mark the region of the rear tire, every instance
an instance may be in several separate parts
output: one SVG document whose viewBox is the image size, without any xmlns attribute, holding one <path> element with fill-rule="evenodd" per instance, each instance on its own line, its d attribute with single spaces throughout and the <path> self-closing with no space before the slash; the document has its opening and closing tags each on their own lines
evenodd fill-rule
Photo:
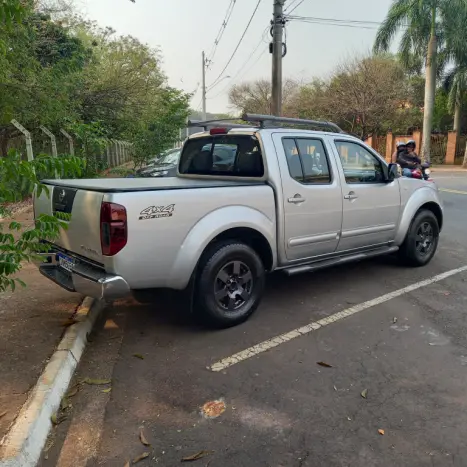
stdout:
<svg viewBox="0 0 467 467">
<path fill-rule="evenodd" d="M 437 250 L 439 239 L 439 225 L 436 217 L 430 210 L 422 210 L 417 213 L 412 222 L 406 238 L 399 251 L 400 257 L 405 264 L 412 267 L 419 267 L 424 266 L 432 260 Z"/>
<path fill-rule="evenodd" d="M 228 240 L 211 245 L 203 255 L 200 262 L 197 275 L 195 297 L 195 311 L 205 324 L 211 327 L 226 328 L 237 325 L 247 320 L 259 305 L 264 291 L 265 279 L 265 268 L 258 254 L 246 244 L 232 240 Z"/>
</svg>

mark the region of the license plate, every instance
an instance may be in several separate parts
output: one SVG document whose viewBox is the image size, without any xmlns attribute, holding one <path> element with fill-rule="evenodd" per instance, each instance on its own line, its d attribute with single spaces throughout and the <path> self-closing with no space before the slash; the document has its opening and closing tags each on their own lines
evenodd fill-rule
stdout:
<svg viewBox="0 0 467 467">
<path fill-rule="evenodd" d="M 74 268 L 75 264 L 75 263 L 74 259 L 60 253 L 61 254 L 57 254 L 57 258 L 59 266 L 65 270 L 69 272 L 72 272 Z"/>
</svg>

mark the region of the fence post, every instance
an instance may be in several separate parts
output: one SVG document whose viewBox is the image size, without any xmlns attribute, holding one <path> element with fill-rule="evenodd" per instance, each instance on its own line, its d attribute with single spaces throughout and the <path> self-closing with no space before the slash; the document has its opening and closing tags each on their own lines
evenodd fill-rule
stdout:
<svg viewBox="0 0 467 467">
<path fill-rule="evenodd" d="M 56 144 L 56 140 L 55 136 L 49 129 L 44 126 L 40 126 L 40 129 L 49 137 L 51 141 L 52 153 L 52 157 L 57 158 L 58 156 L 57 148 Z M 60 178 L 59 174 L 58 173 L 56 169 L 55 172 L 55 176 L 56 178 Z"/>
<path fill-rule="evenodd" d="M 393 150 L 394 136 L 392 132 L 393 131 L 388 131 L 387 135 L 386 144 L 386 159 L 387 163 L 392 161 Z"/>
<path fill-rule="evenodd" d="M 446 149 L 445 164 L 448 165 L 454 165 L 456 152 L 457 144 L 458 133 L 454 131 L 449 131 L 448 134 L 447 151 Z"/>
<path fill-rule="evenodd" d="M 111 140 L 107 141 L 106 150 L 106 156 L 107 164 L 107 168 L 110 168 L 111 160 L 111 150 L 110 148 L 111 144 Z"/>
<path fill-rule="evenodd" d="M 73 156 L 74 156 L 74 146 L 73 139 L 70 134 L 65 131 L 64 129 L 60 129 L 60 132 L 67 138 L 69 143 L 69 147 L 70 155 Z"/>
<path fill-rule="evenodd" d="M 12 118 L 11 123 L 25 136 L 26 144 L 26 149 L 28 161 L 32 161 L 34 160 L 31 135 L 29 131 L 24 128 L 17 120 L 13 119 Z"/>
</svg>

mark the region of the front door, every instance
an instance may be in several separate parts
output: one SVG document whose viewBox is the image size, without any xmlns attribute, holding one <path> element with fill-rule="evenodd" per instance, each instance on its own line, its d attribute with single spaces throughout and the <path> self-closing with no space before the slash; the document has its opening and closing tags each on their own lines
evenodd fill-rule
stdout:
<svg viewBox="0 0 467 467">
<path fill-rule="evenodd" d="M 349 140 L 335 138 L 334 143 L 342 164 L 341 173 L 343 196 L 343 221 L 341 238 L 337 250 L 343 251 L 388 243 L 394 240 L 400 216 L 400 207 L 401 203 L 399 183 L 397 179 L 389 183 L 385 181 L 382 160 L 362 144 Z"/>
<path fill-rule="evenodd" d="M 283 213 L 284 217 L 283 230 L 285 261 L 296 261 L 334 252 L 338 244 L 342 220 L 342 194 L 339 177 L 337 170 L 336 160 L 326 147 L 326 141 L 318 137 L 308 137 L 296 136 L 290 133 L 274 133 L 273 138 L 277 153 L 281 173 L 283 196 Z"/>
</svg>

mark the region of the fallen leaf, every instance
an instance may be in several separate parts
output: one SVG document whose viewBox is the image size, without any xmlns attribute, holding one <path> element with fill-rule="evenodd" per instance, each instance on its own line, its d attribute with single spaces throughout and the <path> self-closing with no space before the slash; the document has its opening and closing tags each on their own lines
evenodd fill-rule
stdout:
<svg viewBox="0 0 467 467">
<path fill-rule="evenodd" d="M 361 397 L 365 399 L 367 399 L 368 389 L 364 389 L 361 393 Z"/>
<path fill-rule="evenodd" d="M 81 384 L 77 383 L 66 393 L 66 397 L 69 398 L 74 397 L 79 391 L 80 385 Z"/>
<path fill-rule="evenodd" d="M 349 417 L 347 417 L 347 420 L 349 421 L 353 420 Z"/>
<path fill-rule="evenodd" d="M 329 364 L 324 362 L 317 362 L 317 364 L 323 367 L 328 368 L 332 368 L 332 365 Z"/>
<path fill-rule="evenodd" d="M 106 385 L 111 383 L 111 380 L 107 379 L 95 379 L 85 378 L 82 382 L 89 385 Z"/>
<path fill-rule="evenodd" d="M 449 296 L 450 294 L 451 293 L 448 292 L 444 293 L 445 296 Z"/>
<path fill-rule="evenodd" d="M 144 360 L 144 356 L 141 354 L 135 353 L 137 354 L 133 354 L 133 356 L 139 359 Z"/>
<path fill-rule="evenodd" d="M 125 467 L 130 467 L 130 463 L 131 462 L 127 461 L 124 466 Z"/>
<path fill-rule="evenodd" d="M 382 429 L 379 429 L 378 432 L 380 435 L 384 435 L 385 433 L 386 432 Z"/>
<path fill-rule="evenodd" d="M 146 446 L 150 446 L 150 444 L 147 440 L 142 429 L 140 431 L 140 440 L 142 444 Z"/>
<path fill-rule="evenodd" d="M 399 318 L 395 317 L 393 319 L 393 323 L 397 323 L 398 319 Z"/>
<path fill-rule="evenodd" d="M 333 387 L 335 391 L 337 391 L 337 387 L 334 385 Z"/>
<path fill-rule="evenodd" d="M 110 393 L 112 388 L 107 388 L 105 389 L 104 389 L 100 392 L 105 393 Z"/>
<path fill-rule="evenodd" d="M 68 399 L 65 394 L 65 396 L 62 399 L 60 404 L 60 408 L 62 411 L 68 408 L 69 407 L 69 403 Z"/>
<path fill-rule="evenodd" d="M 145 458 L 149 457 L 149 452 L 143 452 L 142 454 L 135 458 L 132 462 L 134 465 L 142 460 L 147 459 Z"/>
<path fill-rule="evenodd" d="M 4 416 L 9 412 L 5 411 L 1 413 L 0 414 L 0 419 L 4 417 Z"/>
<path fill-rule="evenodd" d="M 205 403 L 201 409 L 201 412 L 204 417 L 209 418 L 215 418 L 219 417 L 222 413 L 224 413 L 226 409 L 226 405 L 224 401 L 221 399 L 219 400 L 210 401 L 206 403 Z"/>
<path fill-rule="evenodd" d="M 51 421 L 53 425 L 57 425 L 58 423 L 57 416 L 56 414 L 52 414 L 50 418 Z"/>
<path fill-rule="evenodd" d="M 213 453 L 213 451 L 209 451 L 203 450 L 192 455 L 184 457 L 180 460 L 183 462 L 189 462 L 198 460 L 209 455 Z"/>
</svg>

